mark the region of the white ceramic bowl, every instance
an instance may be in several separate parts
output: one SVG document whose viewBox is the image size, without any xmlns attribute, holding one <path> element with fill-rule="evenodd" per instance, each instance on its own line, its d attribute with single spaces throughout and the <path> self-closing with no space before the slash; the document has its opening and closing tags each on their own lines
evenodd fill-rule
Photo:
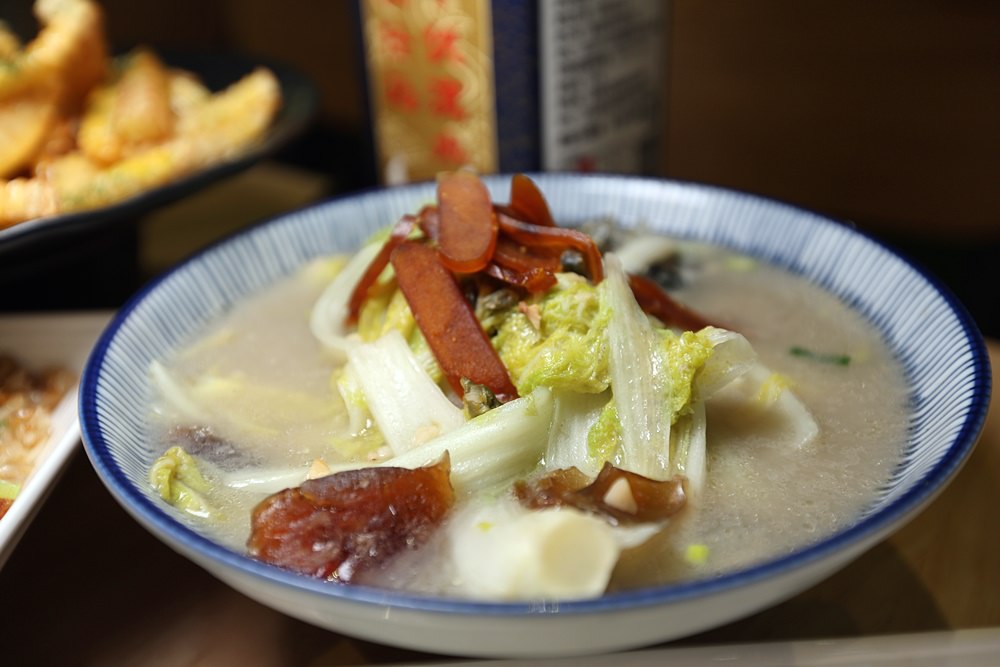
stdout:
<svg viewBox="0 0 1000 667">
<path fill-rule="evenodd" d="M 434 198 L 433 185 L 427 184 L 370 192 L 317 205 L 258 226 L 202 252 L 145 288 L 119 312 L 99 341 L 84 373 L 81 392 L 81 425 L 86 450 L 103 482 L 131 515 L 164 542 L 247 596 L 307 622 L 373 641 L 433 652 L 471 656 L 535 656 L 585 654 L 645 645 L 701 631 L 770 606 L 802 590 L 848 563 L 920 512 L 952 478 L 971 452 L 984 420 L 990 392 L 989 361 L 982 338 L 966 312 L 941 285 L 875 241 L 839 223 L 782 204 L 712 187 L 624 177 L 561 175 L 536 176 L 558 220 L 569 223 L 607 214 L 627 225 L 642 224 L 671 235 L 721 244 L 782 266 L 833 292 L 873 323 L 902 364 L 909 380 L 912 411 L 903 459 L 875 501 L 850 527 L 793 553 L 713 579 L 614 594 L 590 601 L 530 603 L 482 603 L 436 598 L 365 587 L 332 585 L 266 565 L 222 546 L 179 520 L 178 514 L 158 498 L 145 480 L 155 452 L 147 433 L 148 363 L 164 356 L 244 296 L 286 274 L 317 255 L 354 249 L 371 233 Z M 497 201 L 507 199 L 508 178 L 485 178 Z"/>
</svg>

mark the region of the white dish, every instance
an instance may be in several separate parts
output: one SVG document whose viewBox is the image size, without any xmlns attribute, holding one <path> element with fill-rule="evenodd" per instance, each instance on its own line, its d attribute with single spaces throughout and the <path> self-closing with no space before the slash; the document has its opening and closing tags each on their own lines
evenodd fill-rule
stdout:
<svg viewBox="0 0 1000 667">
<path fill-rule="evenodd" d="M 112 315 L 108 312 L 0 316 L 0 351 L 13 355 L 21 362 L 33 369 L 56 364 L 69 369 L 79 376 L 95 340 Z M 53 412 L 51 435 L 39 453 L 32 472 L 5 516 L 0 521 L 0 568 L 4 564 L 56 482 L 66 462 L 80 440 L 79 422 L 77 416 L 77 385 L 73 385 Z"/>
<path fill-rule="evenodd" d="M 370 587 L 333 585 L 271 566 L 223 546 L 164 503 L 148 484 L 148 469 L 157 454 L 146 427 L 150 386 L 147 371 L 152 360 L 164 357 L 240 299 L 321 254 L 356 249 L 364 238 L 434 197 L 433 184 L 386 189 L 323 203 L 258 226 L 202 252 L 154 281 L 121 310 L 99 341 L 85 371 L 81 392 L 81 425 L 86 450 L 104 484 L 130 515 L 165 543 L 250 598 L 316 625 L 382 643 L 447 654 L 501 657 L 585 655 L 647 645 L 707 629 L 780 602 L 835 572 L 913 518 L 947 485 L 970 454 L 984 421 L 990 394 L 990 370 L 985 344 L 970 317 L 944 287 L 875 241 L 845 226 L 799 209 L 740 193 L 698 185 L 622 177 L 542 174 L 535 178 L 558 220 L 569 223 L 604 215 L 682 238 L 718 243 L 783 267 L 834 293 L 875 326 L 901 363 L 909 381 L 912 412 L 903 458 L 876 498 L 855 523 L 804 548 L 719 577 L 609 594 L 593 600 L 489 603 L 425 596 Z M 507 177 L 484 178 L 497 201 L 510 191 Z"/>
</svg>

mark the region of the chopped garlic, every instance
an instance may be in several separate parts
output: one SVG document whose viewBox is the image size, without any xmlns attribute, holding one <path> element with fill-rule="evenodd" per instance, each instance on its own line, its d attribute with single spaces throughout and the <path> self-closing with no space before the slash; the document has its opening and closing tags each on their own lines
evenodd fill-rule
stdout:
<svg viewBox="0 0 1000 667">
<path fill-rule="evenodd" d="M 523 314 L 524 314 L 531 326 L 537 331 L 541 331 L 541 310 L 539 304 L 527 304 L 521 300 L 518 305 L 518 311 Z"/>
<path fill-rule="evenodd" d="M 316 479 L 327 476 L 332 472 L 330 468 L 323 459 L 317 458 L 313 462 L 307 472 L 306 479 Z"/>
<path fill-rule="evenodd" d="M 430 422 L 419 425 L 413 435 L 412 442 L 412 446 L 416 447 L 430 441 L 442 434 L 442 427 L 436 422 Z"/>
<path fill-rule="evenodd" d="M 620 477 L 611 484 L 603 498 L 603 502 L 614 509 L 631 514 L 635 514 L 638 510 L 638 506 L 629 483 L 625 477 Z"/>
</svg>

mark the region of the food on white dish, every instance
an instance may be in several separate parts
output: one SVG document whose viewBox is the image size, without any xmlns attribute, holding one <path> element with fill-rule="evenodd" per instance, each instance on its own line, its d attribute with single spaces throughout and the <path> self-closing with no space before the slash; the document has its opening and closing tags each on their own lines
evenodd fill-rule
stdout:
<svg viewBox="0 0 1000 667">
<path fill-rule="evenodd" d="M 166 501 L 225 544 L 276 565 L 341 584 L 363 583 L 450 596 L 492 599 L 579 599 L 615 590 L 709 577 L 791 551 L 845 527 L 870 504 L 898 461 L 906 435 L 906 387 L 902 371 L 875 330 L 836 297 L 785 271 L 720 248 L 594 226 L 592 235 L 556 225 L 542 195 L 527 177 L 514 176 L 509 204 L 494 204 L 477 176 L 459 171 L 439 178 L 437 203 L 409 213 L 350 257 L 322 258 L 244 301 L 174 355 L 152 363 L 154 437 L 163 453 L 150 470 L 150 482 Z"/>
<path fill-rule="evenodd" d="M 37 370 L 26 367 L 24 363 L 9 355 L 0 354 L 0 520 L 8 512 L 30 475 L 52 432 L 52 413 L 76 381 L 74 373 L 67 369 L 58 367 Z"/>
</svg>

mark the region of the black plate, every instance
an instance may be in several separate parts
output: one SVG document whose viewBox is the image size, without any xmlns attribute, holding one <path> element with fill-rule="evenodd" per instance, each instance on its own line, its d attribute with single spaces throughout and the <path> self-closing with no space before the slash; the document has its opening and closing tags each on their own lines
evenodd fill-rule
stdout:
<svg viewBox="0 0 1000 667">
<path fill-rule="evenodd" d="M 272 154 L 303 132 L 312 121 L 318 108 L 318 94 L 314 85 L 303 75 L 284 64 L 230 54 L 214 53 L 160 54 L 166 64 L 195 73 L 213 91 L 222 89 L 260 65 L 272 69 L 280 84 L 283 99 L 282 107 L 264 138 L 233 159 L 190 174 L 117 203 L 97 209 L 31 220 L 0 230 L 0 261 L 8 267 L 23 260 L 34 263 L 49 245 L 58 248 L 87 236 L 97 234 L 116 224 L 137 220 L 146 212 L 179 199 L 224 178 L 247 168 L 262 158 Z"/>
</svg>

